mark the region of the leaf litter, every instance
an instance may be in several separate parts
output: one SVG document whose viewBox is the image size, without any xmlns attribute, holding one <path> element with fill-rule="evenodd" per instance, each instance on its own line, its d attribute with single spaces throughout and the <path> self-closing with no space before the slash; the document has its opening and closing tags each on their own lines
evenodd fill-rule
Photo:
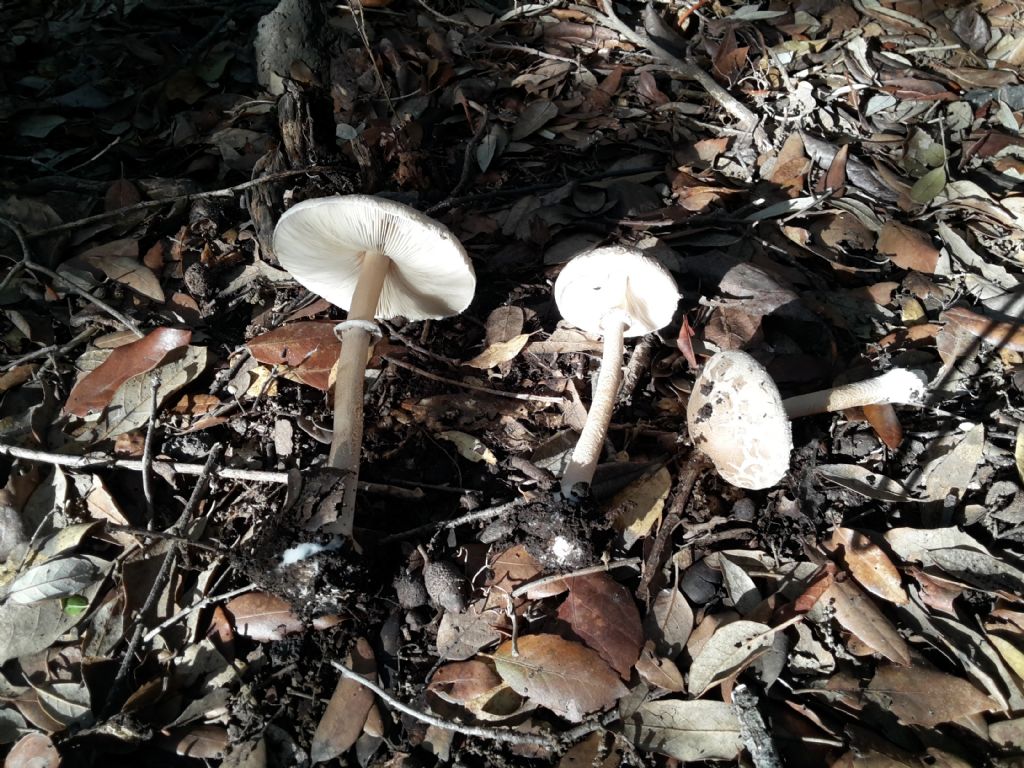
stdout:
<svg viewBox="0 0 1024 768">
<path fill-rule="evenodd" d="M 1024 35 L 1017 5 L 858 2 L 850 6 L 603 3 L 507 6 L 385 2 L 332 6 L 285 0 L 277 6 L 175 8 L 145 3 L 0 11 L 10 73 L 1 208 L 0 467 L 2 738 L 8 764 L 56 765 L 88 752 L 90 761 L 200 759 L 236 766 L 302 765 L 335 758 L 365 765 L 480 764 L 636 765 L 715 760 L 769 767 L 771 753 L 795 764 L 1008 764 L 1024 755 L 1024 490 L 1021 471 L 1022 310 Z M 444 221 L 471 254 L 479 283 L 473 305 L 457 319 L 390 323 L 367 361 L 362 474 L 354 543 L 323 529 L 344 482 L 324 471 L 342 312 L 301 289 L 274 259 L 273 224 L 300 199 L 354 192 L 398 198 Z M 754 353 L 789 397 L 903 366 L 924 371 L 931 383 L 924 408 L 876 406 L 793 422 L 795 450 L 785 480 L 767 491 L 743 492 L 704 470 L 684 484 L 691 458 L 684 413 L 697 369 L 720 348 Z M 553 490 L 592 400 L 601 341 L 558 320 L 550 288 L 562 265 L 588 246 L 634 244 L 672 270 L 682 295 L 673 324 L 627 346 L 622 387 L 589 499 L 577 506 Z M 464 585 L 466 601 L 431 601 L 420 547 Z M 337 660 L 380 688 L 337 675 Z M 755 695 L 753 721 L 739 690 Z"/>
</svg>

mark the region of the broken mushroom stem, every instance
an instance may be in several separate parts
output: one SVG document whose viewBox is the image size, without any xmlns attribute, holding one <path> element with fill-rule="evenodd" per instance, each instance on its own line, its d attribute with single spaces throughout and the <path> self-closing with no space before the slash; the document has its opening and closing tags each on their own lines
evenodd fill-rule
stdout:
<svg viewBox="0 0 1024 768">
<path fill-rule="evenodd" d="M 624 353 L 624 335 L 630 324 L 629 315 L 621 310 L 612 310 L 602 320 L 601 325 L 603 338 L 602 355 L 597 384 L 585 423 L 561 482 L 562 495 L 568 499 L 586 494 L 586 488 L 574 490 L 577 485 L 581 483 L 587 486 L 591 483 L 601 454 L 616 402 L 616 398 L 622 379 L 622 357 Z"/>
<path fill-rule="evenodd" d="M 834 412 L 856 407 L 885 404 L 922 405 L 927 393 L 927 377 L 922 371 L 896 368 L 874 378 L 829 389 L 796 396 L 782 400 L 787 417 L 791 419 L 828 412 Z"/>
</svg>

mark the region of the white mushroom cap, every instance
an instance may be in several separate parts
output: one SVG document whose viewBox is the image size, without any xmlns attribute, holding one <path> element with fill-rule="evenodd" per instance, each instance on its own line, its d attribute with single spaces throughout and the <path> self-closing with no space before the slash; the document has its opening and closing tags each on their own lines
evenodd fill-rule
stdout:
<svg viewBox="0 0 1024 768">
<path fill-rule="evenodd" d="M 724 351 L 714 355 L 708 360 L 696 381 L 687 406 L 687 416 L 690 435 L 694 445 L 711 459 L 721 477 L 732 485 L 753 490 L 768 488 L 778 483 L 787 472 L 793 445 L 789 419 L 785 411 L 779 391 L 767 371 L 751 355 L 738 351 Z"/>
<path fill-rule="evenodd" d="M 554 292 L 556 303 L 563 318 L 573 325 L 591 334 L 602 335 L 604 319 L 613 313 L 625 313 L 627 326 L 623 335 L 627 337 L 638 336 L 658 330 L 671 322 L 679 300 L 679 293 L 674 279 L 661 263 L 636 248 L 615 245 L 596 248 L 579 255 L 564 266 L 555 283 Z"/>
<path fill-rule="evenodd" d="M 282 215 L 274 232 L 274 250 L 280 262 L 303 286 L 343 309 L 349 309 L 362 264 L 367 253 L 384 254 L 391 260 L 374 316 L 387 319 L 400 316 L 412 320 L 436 319 L 458 314 L 471 303 L 475 288 L 475 274 L 467 253 L 454 235 L 444 226 L 409 206 L 368 195 L 347 195 L 312 199 L 296 204 Z"/>
</svg>

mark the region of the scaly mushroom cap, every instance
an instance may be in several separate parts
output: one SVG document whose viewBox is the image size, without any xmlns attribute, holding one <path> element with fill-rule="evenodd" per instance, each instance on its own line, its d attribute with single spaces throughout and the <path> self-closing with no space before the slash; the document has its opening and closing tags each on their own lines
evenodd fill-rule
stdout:
<svg viewBox="0 0 1024 768">
<path fill-rule="evenodd" d="M 671 275 L 660 262 L 635 248 L 617 245 L 596 248 L 575 257 L 563 267 L 554 285 L 555 300 L 562 317 L 572 325 L 594 335 L 603 335 L 602 321 L 612 312 L 625 312 L 628 326 L 624 332 L 625 337 L 639 336 L 659 329 L 671 322 L 679 299 L 678 289 Z"/>
<path fill-rule="evenodd" d="M 400 316 L 412 320 L 437 319 L 461 313 L 472 300 L 475 288 L 475 274 L 468 256 L 456 237 L 444 226 L 409 206 L 384 199 L 363 195 L 348 195 L 312 199 L 298 203 L 282 215 L 274 232 L 274 250 L 281 264 L 303 286 L 344 310 L 349 308 L 363 260 L 368 252 L 382 253 L 392 259 L 377 307 L 376 317 L 388 319 Z"/>
<path fill-rule="evenodd" d="M 734 486 L 754 490 L 771 487 L 779 482 L 788 470 L 792 443 L 791 428 L 778 389 L 766 370 L 751 355 L 738 351 L 724 351 L 716 354 L 708 360 L 696 381 L 686 409 L 690 435 L 695 447 L 710 458 L 721 477 Z"/>
</svg>

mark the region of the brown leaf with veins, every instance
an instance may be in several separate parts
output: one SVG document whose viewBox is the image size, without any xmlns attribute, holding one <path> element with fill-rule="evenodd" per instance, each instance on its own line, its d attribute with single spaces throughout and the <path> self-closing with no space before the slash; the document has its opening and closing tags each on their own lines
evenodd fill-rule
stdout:
<svg viewBox="0 0 1024 768">
<path fill-rule="evenodd" d="M 269 365 L 283 365 L 288 367 L 288 374 L 292 379 L 326 392 L 330 387 L 330 373 L 338 358 L 342 346 L 334 333 L 335 321 L 303 321 L 290 324 L 253 338 L 246 345 L 256 361 Z"/>
<path fill-rule="evenodd" d="M 822 597 L 833 607 L 836 620 L 847 630 L 875 652 L 900 665 L 909 666 L 911 662 L 909 647 L 886 617 L 880 611 L 869 597 L 850 579 L 842 580 L 835 580 Z"/>
<path fill-rule="evenodd" d="M 259 642 L 281 640 L 287 635 L 302 632 L 305 626 L 293 612 L 290 604 L 281 598 L 271 594 L 262 592 L 249 592 L 233 599 L 226 604 L 225 609 L 233 619 L 236 632 Z"/>
<path fill-rule="evenodd" d="M 893 221 L 888 221 L 883 226 L 876 244 L 877 253 L 889 256 L 892 262 L 900 268 L 931 274 L 935 271 L 939 256 L 939 252 L 928 235 L 915 228 Z"/>
<path fill-rule="evenodd" d="M 881 441 L 891 450 L 897 450 L 903 440 L 903 430 L 897 414 L 892 405 L 886 404 L 862 406 L 862 410 L 865 417 Z"/>
<path fill-rule="evenodd" d="M 905 724 L 932 727 L 976 714 L 995 710 L 998 706 L 995 701 L 964 679 L 922 666 L 902 667 L 887 665 L 879 668 L 864 693 L 864 697 L 896 715 Z"/>
<path fill-rule="evenodd" d="M 902 587 L 900 573 L 885 552 L 861 532 L 847 528 L 839 527 L 834 530 L 831 542 L 832 547 L 842 547 L 845 563 L 859 584 L 872 593 L 888 601 L 898 605 L 904 605 L 910 600 Z"/>
<path fill-rule="evenodd" d="M 630 591 L 603 572 L 564 580 L 569 584 L 569 595 L 559 608 L 557 616 L 568 623 L 574 634 L 599 653 L 603 659 L 625 679 L 629 678 L 631 669 L 636 662 L 643 646 L 643 630 L 639 613 Z"/>
<path fill-rule="evenodd" d="M 616 673 L 596 652 L 579 643 L 569 641 L 555 635 L 543 634 L 520 637 L 514 647 L 513 640 L 507 641 L 496 650 L 493 657 L 498 674 L 520 695 L 572 722 L 580 722 L 589 713 L 607 709 L 628 692 Z"/>
<path fill-rule="evenodd" d="M 100 412 L 107 407 L 120 386 L 134 376 L 152 370 L 158 366 L 173 352 L 188 345 L 192 336 L 192 331 L 164 328 L 158 328 L 141 339 L 114 349 L 104 362 L 77 382 L 69 395 L 64 408 L 65 412 L 81 417 Z"/>
</svg>

